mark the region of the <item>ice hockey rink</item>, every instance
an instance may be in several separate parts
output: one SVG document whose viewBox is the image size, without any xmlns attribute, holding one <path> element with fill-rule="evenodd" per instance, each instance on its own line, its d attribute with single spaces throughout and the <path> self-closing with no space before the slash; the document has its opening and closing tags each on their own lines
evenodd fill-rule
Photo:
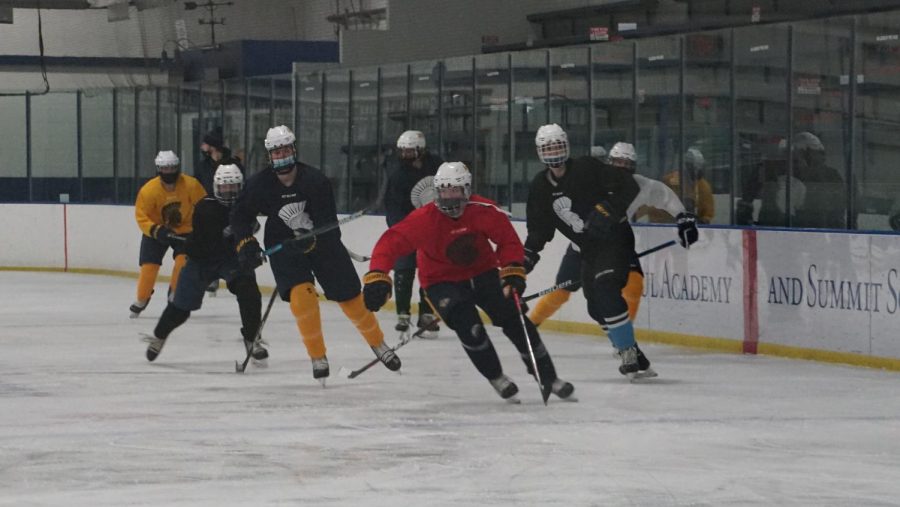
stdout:
<svg viewBox="0 0 900 507">
<path fill-rule="evenodd" d="M 223 290 L 171 336 L 156 363 L 147 363 L 138 332 L 151 332 L 164 305 L 163 283 L 142 318 L 130 321 L 127 309 L 133 298 L 134 279 L 67 273 L 0 272 L 0 400 L 0 505 L 120 506 L 125 505 L 332 505 L 399 506 L 538 505 L 543 506 L 900 505 L 900 375 L 892 372 L 758 356 L 729 355 L 648 344 L 643 346 L 661 377 L 632 385 L 621 377 L 607 341 L 596 337 L 544 333 L 560 375 L 576 385 L 577 404 L 552 398 L 546 407 L 510 343 L 495 329 L 489 330 L 508 373 L 519 385 L 521 405 L 506 404 L 472 367 L 455 337 L 444 328 L 438 340 L 414 340 L 400 350 L 402 375 L 377 366 L 353 380 L 337 375 L 340 368 L 355 369 L 375 357 L 335 304 L 321 305 L 332 375 L 324 389 L 311 377 L 311 368 L 287 305 L 277 300 L 263 334 L 270 347 L 269 368 L 234 373 L 234 360 L 243 358 L 236 301 Z M 393 312 L 378 314 L 391 344 L 396 341 Z"/>
</svg>

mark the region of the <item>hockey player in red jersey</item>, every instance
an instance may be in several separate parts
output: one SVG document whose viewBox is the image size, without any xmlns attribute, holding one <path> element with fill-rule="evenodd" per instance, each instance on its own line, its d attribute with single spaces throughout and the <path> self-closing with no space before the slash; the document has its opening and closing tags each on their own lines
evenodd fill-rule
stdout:
<svg viewBox="0 0 900 507">
<path fill-rule="evenodd" d="M 377 312 L 390 297 L 392 281 L 388 274 L 398 258 L 416 251 L 420 284 L 441 318 L 457 335 L 475 367 L 491 384 L 502 398 L 514 401 L 519 387 L 505 374 L 476 307 L 480 307 L 513 343 L 528 366 L 531 360 L 526 340 L 530 338 L 540 377 L 559 398 L 570 398 L 574 390 L 573 385 L 558 378 L 551 358 L 534 325 L 525 317 L 524 329 L 511 292 L 521 293 L 525 287 L 524 253 L 522 244 L 506 214 L 491 201 L 471 193 L 471 173 L 461 161 L 441 164 L 434 178 L 436 200 L 414 211 L 383 234 L 373 250 L 369 271 L 364 278 L 364 297 L 367 308 Z"/>
</svg>

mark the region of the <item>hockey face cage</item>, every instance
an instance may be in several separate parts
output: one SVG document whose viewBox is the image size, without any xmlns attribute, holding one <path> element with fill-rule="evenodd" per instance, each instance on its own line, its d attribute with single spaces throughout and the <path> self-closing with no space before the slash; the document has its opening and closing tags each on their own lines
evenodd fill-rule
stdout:
<svg viewBox="0 0 900 507">
<path fill-rule="evenodd" d="M 236 200 L 242 187 L 242 183 L 231 182 L 227 183 L 218 183 L 214 185 L 214 195 L 217 201 L 226 206 L 231 206 Z"/>
<path fill-rule="evenodd" d="M 537 151 L 540 159 L 543 163 L 549 166 L 556 167 L 563 165 L 569 157 L 569 145 L 567 140 L 561 139 L 552 139 L 538 147 Z"/>
<path fill-rule="evenodd" d="M 436 205 L 440 211 L 451 218 L 458 218 L 462 215 L 470 195 L 470 186 L 448 186 L 437 188 L 437 196 L 435 200 Z"/>
</svg>

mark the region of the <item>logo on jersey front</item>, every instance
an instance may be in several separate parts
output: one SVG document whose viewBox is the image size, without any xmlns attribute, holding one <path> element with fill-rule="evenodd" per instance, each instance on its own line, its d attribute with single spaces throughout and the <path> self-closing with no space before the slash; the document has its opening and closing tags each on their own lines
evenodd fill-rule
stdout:
<svg viewBox="0 0 900 507">
<path fill-rule="evenodd" d="M 446 257 L 455 265 L 460 266 L 467 266 L 472 264 L 477 260 L 478 252 L 475 243 L 476 235 L 471 233 L 467 233 L 457 237 L 447 245 L 445 252 Z"/>
<path fill-rule="evenodd" d="M 288 203 L 279 210 L 278 215 L 288 227 L 294 230 L 303 229 L 312 230 L 314 225 L 308 213 L 304 211 L 307 203 L 306 201 Z"/>
<path fill-rule="evenodd" d="M 570 198 L 566 196 L 562 196 L 553 201 L 553 209 L 557 216 L 565 223 L 571 227 L 574 232 L 579 233 L 583 232 L 584 228 L 584 221 L 571 209 L 572 205 L 572 202 Z"/>
<path fill-rule="evenodd" d="M 183 218 L 180 209 L 180 202 L 170 202 L 163 206 L 161 210 L 161 216 L 164 226 L 171 228 L 175 228 L 181 225 Z"/>
<path fill-rule="evenodd" d="M 436 197 L 433 181 L 435 179 L 430 175 L 423 178 L 412 187 L 410 194 L 410 201 L 415 208 L 419 208 L 434 201 Z"/>
</svg>

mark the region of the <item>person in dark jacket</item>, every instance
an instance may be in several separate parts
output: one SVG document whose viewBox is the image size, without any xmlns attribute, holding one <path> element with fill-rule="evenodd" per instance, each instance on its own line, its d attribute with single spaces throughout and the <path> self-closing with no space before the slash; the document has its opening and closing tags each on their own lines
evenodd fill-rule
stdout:
<svg viewBox="0 0 900 507">
<path fill-rule="evenodd" d="M 192 221 L 192 231 L 183 243 L 188 259 L 182 271 L 173 297 L 163 312 L 152 335 L 145 335 L 144 339 L 148 344 L 146 355 L 148 361 L 155 361 L 171 332 L 187 320 L 191 312 L 201 307 L 205 288 L 213 281 L 224 279 L 229 291 L 237 297 L 242 324 L 241 334 L 254 362 L 263 367 L 269 354 L 257 337 L 261 319 L 261 296 L 253 270 L 241 269 L 235 251 L 235 240 L 228 227 L 231 207 L 236 200 L 243 185 L 243 176 L 237 165 L 227 164 L 219 167 L 214 175 L 213 196 L 207 196 L 195 205 Z"/>
<path fill-rule="evenodd" d="M 393 372 L 400 369 L 401 361 L 386 343 L 377 318 L 364 306 L 360 281 L 348 252 L 342 243 L 333 189 L 329 180 L 323 172 L 298 160 L 295 146 L 296 136 L 286 125 L 270 128 L 265 139 L 265 146 L 269 154 L 270 165 L 252 176 L 232 209 L 231 226 L 236 238 L 239 261 L 248 269 L 259 267 L 263 261 L 262 249 L 253 234 L 256 217 L 261 214 L 267 217 L 264 236 L 265 247 L 271 248 L 281 244 L 281 249 L 268 257 L 280 297 L 289 304 L 313 367 L 313 377 L 324 385 L 330 371 L 323 333 L 316 282 L 322 287 L 326 299 L 336 302 L 382 363 Z"/>
<path fill-rule="evenodd" d="M 410 130 L 402 133 L 397 140 L 397 165 L 388 177 L 384 200 L 387 225 L 391 227 L 402 220 L 413 211 L 434 200 L 433 177 L 443 160 L 427 151 L 425 136 L 421 131 Z M 410 325 L 412 290 L 416 269 L 416 257 L 414 252 L 398 259 L 394 268 L 395 277 L 394 288 L 398 321 L 394 329 L 403 332 L 407 331 Z M 420 336 L 424 338 L 437 338 L 439 329 L 432 311 L 425 298 L 424 293 L 420 288 L 419 316 L 416 327 L 427 329 Z"/>
<path fill-rule="evenodd" d="M 203 136 L 200 146 L 201 158 L 194 171 L 196 177 L 209 195 L 213 195 L 214 176 L 218 167 L 222 165 L 232 164 L 238 167 L 242 175 L 246 176 L 244 168 L 239 158 L 233 156 L 231 150 L 225 146 L 221 128 L 217 127 Z M 210 296 L 215 297 L 219 284 L 219 280 L 213 280 L 206 289 Z"/>
</svg>

